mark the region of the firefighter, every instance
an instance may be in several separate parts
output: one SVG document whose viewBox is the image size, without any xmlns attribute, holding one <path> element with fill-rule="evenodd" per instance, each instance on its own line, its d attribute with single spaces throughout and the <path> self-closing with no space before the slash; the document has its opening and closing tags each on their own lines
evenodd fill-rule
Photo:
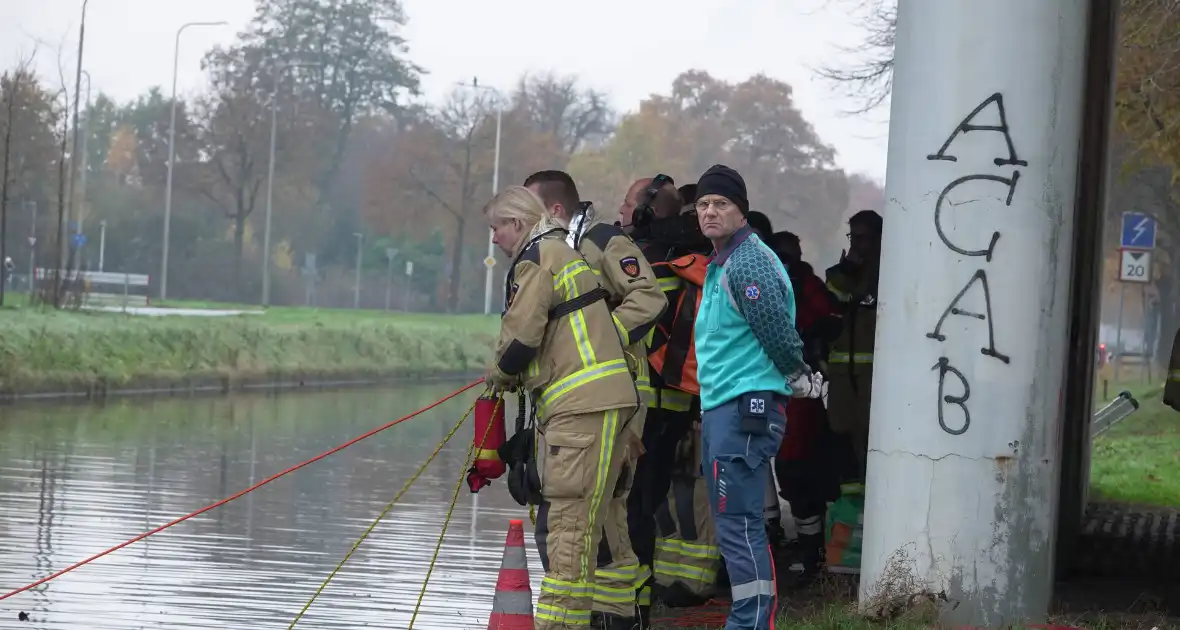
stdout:
<svg viewBox="0 0 1180 630">
<path fill-rule="evenodd" d="M 636 547 L 643 546 L 651 558 L 654 575 L 653 595 L 667 606 L 682 607 L 703 603 L 714 592 L 721 563 L 708 506 L 707 489 L 700 468 L 700 401 L 696 378 L 693 326 L 703 284 L 710 243 L 702 236 L 692 203 L 695 199 L 695 184 L 686 185 L 674 193 L 668 184 L 657 189 L 650 186 L 657 178 L 647 178 L 632 187 L 649 192 L 637 200 L 631 217 L 639 219 L 634 233 L 650 261 L 670 304 L 656 329 L 649 354 L 658 403 L 659 426 L 650 422 L 644 438 L 648 452 L 640 463 L 645 494 L 644 501 L 633 501 L 628 510 Z"/>
<path fill-rule="evenodd" d="M 838 480 L 832 473 L 827 457 L 829 431 L 824 404 L 818 399 L 796 398 L 788 402 L 786 431 L 774 466 L 781 496 L 789 503 L 797 534 L 792 555 L 795 561 L 789 569 L 800 573 L 797 585 L 802 586 L 819 574 L 824 558 L 824 518 L 827 502 L 836 500 L 839 494 Z M 787 230 L 773 234 L 772 248 L 786 267 L 796 298 L 796 327 L 803 342 L 803 358 L 813 370 L 819 370 L 834 330 L 838 332 L 839 323 L 833 312 L 824 282 L 816 275 L 811 265 L 803 261 L 800 238 Z"/>
<path fill-rule="evenodd" d="M 1174 339 L 1171 354 L 1163 397 L 1163 403 L 1180 412 L 1180 330 L 1178 330 Z"/>
<path fill-rule="evenodd" d="M 698 181 L 696 207 L 702 232 L 716 248 L 708 269 L 694 333 L 702 407 L 702 467 L 706 474 L 717 538 L 728 572 L 733 604 L 725 627 L 764 630 L 773 626 L 777 588 L 763 517 L 763 495 L 772 459 L 778 451 L 785 427 L 785 407 L 787 396 L 822 396 L 822 385 L 803 360 L 802 343 L 794 326 L 795 308 L 792 287 L 781 262 L 745 223 L 749 208 L 744 180 L 735 170 L 719 164 L 707 170 Z"/>
<path fill-rule="evenodd" d="M 597 220 L 592 205 L 581 203 L 574 180 L 564 171 L 548 170 L 529 175 L 524 185 L 541 198 L 551 218 L 569 230 L 566 242 L 580 252 L 609 294 L 607 301 L 621 340 L 627 347 L 627 358 L 641 396 L 639 410 L 628 425 L 630 433 L 624 443 L 626 450 L 625 461 L 618 485 L 614 489 L 603 525 L 595 582 L 593 626 L 607 628 L 631 628 L 640 622 L 640 592 L 651 576 L 650 565 L 641 565 L 633 551 L 628 530 L 626 506 L 642 444 L 645 406 L 650 403 L 652 390 L 648 375 L 646 338 L 667 306 L 667 301 L 656 282 L 654 273 L 637 246 L 620 227 Z"/>
<path fill-rule="evenodd" d="M 853 468 L 841 474 L 847 480 L 863 482 L 866 468 L 879 269 L 881 236 L 883 224 L 882 216 L 871 210 L 862 210 L 849 219 L 849 248 L 841 257 L 840 262 L 826 270 L 826 285 L 840 319 L 840 331 L 831 348 L 826 368 L 830 391 L 827 413 L 831 429 L 848 443 L 854 459 L 844 466 Z"/>
<path fill-rule="evenodd" d="M 637 409 L 637 393 L 606 301 L 608 296 L 583 258 L 564 242 L 566 231 L 548 217 L 543 204 L 529 189 L 514 185 L 496 196 L 484 210 L 497 245 L 513 259 L 506 283 L 506 297 L 499 344 L 485 378 L 496 391 L 525 388 L 535 405 L 535 434 L 543 442 L 545 455 L 538 474 L 534 448 L 526 448 L 522 475 L 520 459 L 510 462 L 509 486 L 530 503 L 539 505 L 535 530 L 544 571 L 535 615 L 536 629 L 585 628 L 590 624 L 599 539 L 611 492 L 619 480 L 625 449 L 616 446 Z M 533 432 L 521 439 L 527 444 Z"/>
</svg>

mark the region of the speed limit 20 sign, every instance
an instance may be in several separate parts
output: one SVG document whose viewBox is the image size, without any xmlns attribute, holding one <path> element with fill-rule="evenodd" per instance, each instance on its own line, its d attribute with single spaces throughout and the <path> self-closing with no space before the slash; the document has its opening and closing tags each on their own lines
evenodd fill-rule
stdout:
<svg viewBox="0 0 1180 630">
<path fill-rule="evenodd" d="M 1147 283 L 1151 281 L 1151 265 L 1152 251 L 1121 249 L 1119 280 L 1127 282 Z"/>
</svg>

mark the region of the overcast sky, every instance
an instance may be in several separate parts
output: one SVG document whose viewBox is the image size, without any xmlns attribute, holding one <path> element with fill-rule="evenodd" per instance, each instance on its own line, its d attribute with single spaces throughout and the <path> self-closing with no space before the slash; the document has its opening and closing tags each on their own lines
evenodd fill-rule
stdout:
<svg viewBox="0 0 1180 630">
<path fill-rule="evenodd" d="M 838 48 L 856 43 L 860 32 L 845 6 L 829 0 L 526 0 L 402 0 L 409 22 L 405 30 L 410 59 L 429 71 L 423 82 L 425 98 L 437 101 L 455 82 L 478 76 L 481 83 L 509 89 L 521 72 L 550 70 L 578 75 L 589 85 L 608 91 L 619 109 L 631 110 L 650 93 L 668 91 L 672 78 L 688 68 L 702 69 L 717 77 L 736 82 L 760 71 L 793 85 L 798 106 L 825 141 L 836 147 L 840 166 L 884 181 L 888 107 L 870 116 L 851 117 L 840 113 L 856 105 L 842 99 L 812 69 L 834 59 L 848 59 Z M 227 21 L 229 26 L 187 29 L 182 40 L 179 61 L 179 89 L 184 95 L 205 85 L 199 64 L 203 52 L 216 43 L 229 43 L 253 15 L 254 0 L 89 0 L 84 66 L 93 79 L 93 88 L 126 100 L 154 84 L 170 88 L 175 31 L 188 21 Z M 38 70 L 57 84 L 59 54 L 72 88 L 81 0 L 0 0 L 0 57 L 6 67 L 38 45 Z"/>
</svg>

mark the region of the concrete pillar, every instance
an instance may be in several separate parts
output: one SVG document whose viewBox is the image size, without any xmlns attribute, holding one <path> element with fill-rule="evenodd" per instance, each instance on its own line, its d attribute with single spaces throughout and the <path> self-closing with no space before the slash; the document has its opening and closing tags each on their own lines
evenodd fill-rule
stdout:
<svg viewBox="0 0 1180 630">
<path fill-rule="evenodd" d="M 860 601 L 866 611 L 925 592 L 940 603 L 943 623 L 987 627 L 1044 619 L 1051 599 L 1059 471 L 1059 417 L 1068 335 L 1069 293 L 1089 7 L 1087 0 L 900 0 L 889 150 L 868 467 Z"/>
</svg>

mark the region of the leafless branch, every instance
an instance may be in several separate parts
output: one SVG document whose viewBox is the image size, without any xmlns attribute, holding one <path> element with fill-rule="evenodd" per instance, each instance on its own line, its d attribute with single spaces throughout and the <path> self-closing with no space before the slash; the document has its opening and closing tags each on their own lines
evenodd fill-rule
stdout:
<svg viewBox="0 0 1180 630">
<path fill-rule="evenodd" d="M 855 47 L 838 47 L 843 54 L 855 56 L 857 61 L 847 65 L 842 64 L 826 65 L 816 70 L 817 74 L 859 102 L 859 106 L 843 113 L 850 115 L 864 114 L 876 109 L 887 100 L 892 90 L 897 17 L 896 0 L 855 0 L 856 4 L 853 14 L 860 14 L 860 27 L 865 33 L 865 39 Z"/>
</svg>

